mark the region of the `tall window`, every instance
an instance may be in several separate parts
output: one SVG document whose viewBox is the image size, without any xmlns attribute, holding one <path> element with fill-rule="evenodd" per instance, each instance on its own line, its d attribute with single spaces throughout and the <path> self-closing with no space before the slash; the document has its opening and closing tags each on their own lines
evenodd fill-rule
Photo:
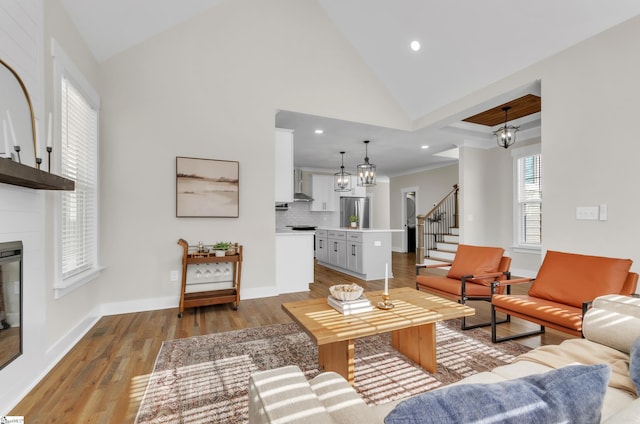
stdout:
<svg viewBox="0 0 640 424">
<path fill-rule="evenodd" d="M 100 269 L 98 255 L 98 143 L 99 97 L 58 46 L 54 43 L 54 75 L 56 79 L 55 96 L 57 111 L 54 107 L 59 130 L 59 134 L 60 174 L 75 181 L 75 190 L 60 192 L 60 206 L 58 216 L 58 276 L 54 286 L 58 297 L 96 277 Z"/>
<path fill-rule="evenodd" d="M 62 277 L 65 279 L 94 268 L 97 264 L 97 145 L 98 113 L 85 98 L 82 94 L 68 79 L 63 77 L 61 83 L 62 98 L 61 107 L 61 175 L 75 181 L 75 191 L 62 192 L 62 220 L 61 224 L 62 250 Z"/>
<path fill-rule="evenodd" d="M 516 172 L 516 192 L 515 219 L 516 229 L 515 244 L 520 247 L 527 248 L 540 248 L 542 240 L 542 189 L 541 162 L 542 160 L 539 145 L 532 148 L 524 148 L 514 152 L 514 156 Z"/>
</svg>

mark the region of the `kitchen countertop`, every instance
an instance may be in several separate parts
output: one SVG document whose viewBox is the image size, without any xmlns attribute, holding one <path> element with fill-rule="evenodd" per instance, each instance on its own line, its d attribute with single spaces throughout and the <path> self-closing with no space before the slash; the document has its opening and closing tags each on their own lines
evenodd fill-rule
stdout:
<svg viewBox="0 0 640 424">
<path fill-rule="evenodd" d="M 373 233 L 380 232 L 402 232 L 405 230 L 399 229 L 373 229 L 371 228 L 363 229 L 347 227 L 319 227 L 318 230 L 342 231 L 363 232 Z"/>
<path fill-rule="evenodd" d="M 295 236 L 315 235 L 315 231 L 306 231 L 294 230 L 290 228 L 283 227 L 280 227 L 276 228 L 276 235 Z"/>
</svg>

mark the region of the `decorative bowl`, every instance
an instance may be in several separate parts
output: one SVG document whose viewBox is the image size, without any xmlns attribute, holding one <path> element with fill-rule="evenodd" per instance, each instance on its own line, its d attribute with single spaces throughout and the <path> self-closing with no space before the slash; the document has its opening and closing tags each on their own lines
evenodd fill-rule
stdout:
<svg viewBox="0 0 640 424">
<path fill-rule="evenodd" d="M 355 300 L 362 296 L 364 289 L 360 286 L 356 284 L 341 284 L 337 285 L 334 285 L 329 288 L 331 295 L 335 298 L 341 301 L 350 301 Z"/>
</svg>

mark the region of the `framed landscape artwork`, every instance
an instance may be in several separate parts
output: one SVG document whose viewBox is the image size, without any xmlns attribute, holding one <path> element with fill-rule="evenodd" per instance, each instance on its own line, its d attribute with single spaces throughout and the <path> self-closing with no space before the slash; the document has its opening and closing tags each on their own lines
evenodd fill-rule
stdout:
<svg viewBox="0 0 640 424">
<path fill-rule="evenodd" d="M 239 162 L 231 161 L 182 157 L 176 157 L 176 217 L 239 217 Z"/>
</svg>

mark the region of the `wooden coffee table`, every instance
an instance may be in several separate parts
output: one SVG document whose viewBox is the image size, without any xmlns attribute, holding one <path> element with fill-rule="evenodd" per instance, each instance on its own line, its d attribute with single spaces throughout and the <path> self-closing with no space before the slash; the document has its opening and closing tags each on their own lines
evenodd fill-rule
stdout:
<svg viewBox="0 0 640 424">
<path fill-rule="evenodd" d="M 282 309 L 318 344 L 319 362 L 322 370 L 337 372 L 354 385 L 354 342 L 356 338 L 389 332 L 392 334 L 392 346 L 397 350 L 432 373 L 436 373 L 436 322 L 476 314 L 474 309 L 443 298 L 410 288 L 389 289 L 389 293 L 394 309 L 382 310 L 375 307 L 382 299 L 382 291 L 369 292 L 364 294 L 374 305 L 374 311 L 348 315 L 343 315 L 328 305 L 326 297 L 294 302 L 282 303 Z"/>
</svg>

